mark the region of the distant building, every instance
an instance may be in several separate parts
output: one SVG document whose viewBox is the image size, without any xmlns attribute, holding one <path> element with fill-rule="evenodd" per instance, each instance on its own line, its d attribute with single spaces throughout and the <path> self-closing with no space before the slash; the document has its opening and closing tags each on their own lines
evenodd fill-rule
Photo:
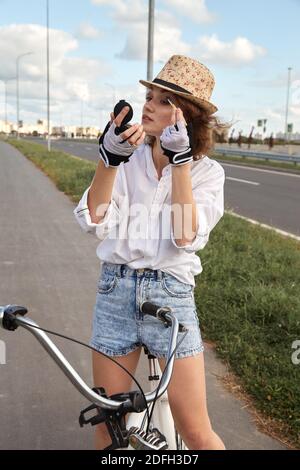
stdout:
<svg viewBox="0 0 300 470">
<path fill-rule="evenodd" d="M 93 139 L 98 137 L 99 133 L 99 128 L 93 127 L 62 126 L 53 126 L 53 128 L 50 124 L 51 136 L 60 138 L 64 137 L 71 138 L 88 138 Z M 48 128 L 47 121 L 39 119 L 35 124 L 30 124 L 22 123 L 22 125 L 19 129 L 19 135 L 30 135 L 42 137 L 46 137 L 48 134 Z M 7 122 L 5 125 L 5 121 L 0 120 L 0 133 L 10 134 L 14 133 L 15 135 L 17 132 L 17 127 L 15 123 Z"/>
<path fill-rule="evenodd" d="M 97 138 L 99 134 L 99 129 L 94 127 L 85 127 L 69 126 L 65 126 L 65 131 L 66 137 L 71 138 Z"/>
<path fill-rule="evenodd" d="M 56 127 L 55 125 L 53 128 L 52 126 L 52 130 L 51 135 L 57 137 L 65 137 L 65 128 L 61 126 Z"/>
</svg>

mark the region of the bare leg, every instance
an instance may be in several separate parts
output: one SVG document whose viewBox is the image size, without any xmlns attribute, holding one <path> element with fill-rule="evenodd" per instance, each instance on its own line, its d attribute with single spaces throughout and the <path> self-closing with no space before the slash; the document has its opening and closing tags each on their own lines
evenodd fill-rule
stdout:
<svg viewBox="0 0 300 470">
<path fill-rule="evenodd" d="M 203 353 L 198 354 L 200 355 L 175 360 L 172 378 L 168 390 L 169 402 L 176 428 L 190 450 L 225 450 L 224 444 L 218 435 L 213 431 L 208 414 L 206 396 L 206 390 Z M 165 360 L 159 360 L 162 369 L 165 365 Z"/>
<path fill-rule="evenodd" d="M 94 383 L 96 387 L 103 387 L 105 390 L 108 396 L 118 393 L 129 391 L 131 387 L 132 381 L 128 374 L 110 360 L 94 351 L 93 352 L 93 367 Z M 114 357 L 113 359 L 123 366 L 132 374 L 134 374 L 139 360 L 141 349 L 141 347 L 125 356 Z M 99 450 L 104 448 L 111 444 L 111 439 L 107 430 L 106 425 L 102 423 L 102 424 L 96 426 L 95 439 L 95 448 Z"/>
</svg>

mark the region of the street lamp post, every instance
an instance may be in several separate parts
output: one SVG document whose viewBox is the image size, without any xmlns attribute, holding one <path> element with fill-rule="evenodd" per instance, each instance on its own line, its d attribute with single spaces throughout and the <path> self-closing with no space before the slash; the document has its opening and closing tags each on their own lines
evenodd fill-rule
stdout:
<svg viewBox="0 0 300 470">
<path fill-rule="evenodd" d="M 152 81 L 153 77 L 153 60 L 154 38 L 154 16 L 155 4 L 155 0 L 149 0 L 148 24 L 148 43 L 147 64 L 147 79 L 148 81 Z"/>
<path fill-rule="evenodd" d="M 287 96 L 286 108 L 285 125 L 285 137 L 287 144 L 289 140 L 288 131 L 288 123 L 289 105 L 290 86 L 291 82 L 291 72 L 292 68 L 290 66 L 288 69 L 288 77 Z"/>
<path fill-rule="evenodd" d="M 48 144 L 48 150 L 50 153 L 51 147 L 50 124 L 50 67 L 49 46 L 49 0 L 46 1 L 46 5 L 47 29 L 47 130 L 48 136 L 47 140 Z"/>
<path fill-rule="evenodd" d="M 82 134 L 83 132 L 83 100 L 81 97 L 81 122 Z"/>
<path fill-rule="evenodd" d="M 19 65 L 21 58 L 25 57 L 25 56 L 33 54 L 33 52 L 26 52 L 28 53 L 21 54 L 17 57 L 16 62 L 16 75 L 17 101 L 17 139 L 19 139 L 19 97 Z"/>
<path fill-rule="evenodd" d="M 7 80 L 4 80 L 5 90 L 5 132 L 7 129 L 7 120 L 8 122 L 7 117 Z"/>
</svg>

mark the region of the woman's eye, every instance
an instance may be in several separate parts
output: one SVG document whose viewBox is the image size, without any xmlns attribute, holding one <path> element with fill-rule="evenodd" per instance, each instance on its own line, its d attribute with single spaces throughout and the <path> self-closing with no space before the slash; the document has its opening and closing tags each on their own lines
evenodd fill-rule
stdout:
<svg viewBox="0 0 300 470">
<path fill-rule="evenodd" d="M 161 100 L 161 103 L 164 104 L 170 105 L 168 104 L 170 103 L 166 100 Z"/>
<path fill-rule="evenodd" d="M 146 96 L 146 101 L 149 101 L 151 98 L 151 96 Z"/>
</svg>

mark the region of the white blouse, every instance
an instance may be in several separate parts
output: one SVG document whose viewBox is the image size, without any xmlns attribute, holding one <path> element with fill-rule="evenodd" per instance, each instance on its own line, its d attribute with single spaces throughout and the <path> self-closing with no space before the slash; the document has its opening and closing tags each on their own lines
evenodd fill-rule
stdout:
<svg viewBox="0 0 300 470">
<path fill-rule="evenodd" d="M 161 179 L 159 180 L 152 156 L 152 149 L 148 144 L 142 144 L 133 154 L 128 162 L 119 166 L 115 180 L 111 200 L 104 218 L 99 224 L 92 223 L 87 203 L 88 187 L 74 211 L 76 219 L 85 232 L 96 235 L 101 241 L 97 248 L 97 255 L 101 262 L 108 262 L 118 264 L 127 264 L 131 269 L 148 268 L 155 270 L 159 269 L 172 275 L 181 281 L 195 286 L 194 276 L 202 272 L 201 260 L 197 251 L 204 248 L 209 239 L 209 235 L 224 213 L 224 186 L 225 176 L 223 168 L 218 162 L 207 157 L 191 163 L 191 175 L 193 195 L 197 206 L 198 216 L 198 229 L 195 238 L 191 244 L 183 246 L 177 246 L 172 229 L 171 214 L 172 168 L 170 164 L 163 168 Z"/>
</svg>

